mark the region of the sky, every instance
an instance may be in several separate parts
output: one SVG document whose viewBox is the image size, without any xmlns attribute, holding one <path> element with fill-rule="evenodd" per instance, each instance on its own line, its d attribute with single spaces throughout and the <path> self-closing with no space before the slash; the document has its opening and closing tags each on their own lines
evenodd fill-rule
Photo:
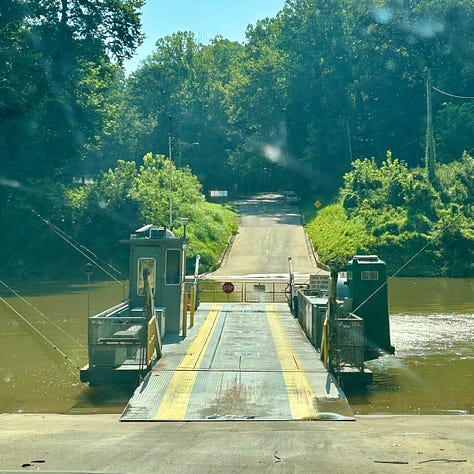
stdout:
<svg viewBox="0 0 474 474">
<path fill-rule="evenodd" d="M 136 70 L 142 60 L 151 54 L 155 48 L 156 40 L 163 37 L 179 31 L 192 31 L 195 35 L 198 42 L 206 44 L 217 35 L 221 35 L 227 39 L 241 42 L 245 41 L 245 30 L 249 24 L 255 24 L 257 20 L 269 17 L 274 17 L 283 7 L 285 0 L 147 0 L 141 14 L 142 30 L 146 37 L 142 45 L 138 48 L 134 57 L 125 63 L 126 72 L 130 73 Z"/>
</svg>

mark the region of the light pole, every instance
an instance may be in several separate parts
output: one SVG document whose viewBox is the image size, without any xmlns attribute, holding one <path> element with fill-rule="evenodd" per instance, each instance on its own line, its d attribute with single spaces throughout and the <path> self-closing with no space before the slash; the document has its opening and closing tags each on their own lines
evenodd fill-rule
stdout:
<svg viewBox="0 0 474 474">
<path fill-rule="evenodd" d="M 192 146 L 199 145 L 199 142 L 187 143 L 182 141 L 178 141 L 178 167 L 181 168 L 181 158 L 183 153 Z"/>
<path fill-rule="evenodd" d="M 169 229 L 172 230 L 173 219 L 172 218 L 172 189 L 173 175 L 172 152 L 172 115 L 169 115 L 169 128 L 168 143 L 169 165 Z"/>
<path fill-rule="evenodd" d="M 177 219 L 183 224 L 183 239 L 186 244 L 186 239 L 187 235 L 186 234 L 187 226 L 189 222 L 189 218 L 181 217 Z"/>
</svg>

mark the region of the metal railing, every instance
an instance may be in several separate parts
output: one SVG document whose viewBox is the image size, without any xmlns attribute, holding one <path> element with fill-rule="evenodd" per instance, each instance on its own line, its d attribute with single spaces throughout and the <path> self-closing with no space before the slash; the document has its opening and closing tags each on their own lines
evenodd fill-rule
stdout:
<svg viewBox="0 0 474 474">
<path fill-rule="evenodd" d="M 124 364 L 142 366 L 145 364 L 145 353 L 147 345 L 147 319 L 144 317 L 139 317 L 101 316 L 90 317 L 88 321 L 89 327 L 89 368 L 104 367 L 118 367 Z"/>
<path fill-rule="evenodd" d="M 200 302 L 209 302 L 260 303 L 288 303 L 290 295 L 289 289 L 289 285 L 287 281 L 281 282 L 258 280 L 253 281 L 247 280 L 232 281 L 233 290 L 229 293 L 224 290 L 223 285 L 227 282 L 212 280 L 200 280 L 198 287 L 198 297 Z"/>
<path fill-rule="evenodd" d="M 332 320 L 328 321 L 327 317 L 328 296 L 317 290 L 300 290 L 297 294 L 297 311 L 295 315 L 298 319 L 300 324 L 308 339 L 318 351 L 322 351 L 325 328 L 325 320 L 327 325 L 326 345 L 325 349 L 329 358 L 327 366 L 337 373 L 346 367 L 351 367 L 360 371 L 364 371 L 364 353 L 365 349 L 364 328 L 364 320 L 353 313 L 346 312 L 342 304 L 336 305 L 336 312 Z"/>
</svg>

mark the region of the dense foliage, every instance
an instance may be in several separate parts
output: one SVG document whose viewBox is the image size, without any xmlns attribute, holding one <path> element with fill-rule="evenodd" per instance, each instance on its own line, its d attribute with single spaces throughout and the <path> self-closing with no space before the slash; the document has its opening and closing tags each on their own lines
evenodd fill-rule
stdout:
<svg viewBox="0 0 474 474">
<path fill-rule="evenodd" d="M 81 241 L 94 248 L 100 248 L 109 261 L 120 260 L 115 262 L 125 269 L 128 262 L 128 249 L 122 249 L 118 239 L 127 237 L 131 230 L 137 229 L 144 223 L 154 223 L 168 227 L 171 219 L 173 232 L 178 236 L 183 235 L 183 225 L 179 222 L 179 217 L 186 217 L 192 223 L 187 230 L 187 237 L 190 242 L 187 250 L 189 270 L 194 269 L 191 265 L 196 255 L 200 254 L 201 270 L 209 270 L 215 265 L 225 248 L 229 236 L 237 231 L 237 221 L 234 212 L 230 209 L 204 201 L 201 191 L 201 185 L 188 168 L 178 169 L 163 156 L 148 154 L 143 158 L 143 165 L 137 168 L 134 162 L 119 161 L 116 168 L 100 174 L 96 182 L 89 186 L 68 190 L 69 220 L 74 226 L 75 233 Z"/>
<path fill-rule="evenodd" d="M 293 188 L 309 201 L 331 202 L 342 188 L 337 205 L 319 210 L 318 218 L 342 223 L 347 241 L 340 252 L 328 249 L 327 259 L 334 262 L 351 249 L 370 249 L 400 263 L 432 239 L 424 254 L 427 262 L 406 267 L 407 272 L 422 274 L 472 275 L 472 227 L 472 174 L 469 170 L 474 134 L 474 3 L 470 0 L 287 0 L 279 15 L 248 26 L 244 44 L 217 37 L 204 45 L 190 32 L 179 32 L 157 40 L 154 52 L 127 78 L 122 66 L 141 42 L 140 9 L 145 0 L 1 0 L 0 5 L 0 198 L 2 267 L 21 275 L 30 273 L 33 256 L 38 267 L 52 258 L 40 249 L 55 247 L 58 270 L 71 262 L 54 235 L 44 231 L 45 224 L 32 210 L 107 256 L 107 241 L 121 239 L 138 225 L 151 219 L 160 224 L 169 222 L 165 213 L 168 191 L 162 155 L 172 156 L 175 175 L 174 202 L 188 202 L 189 207 L 175 211 L 193 217 L 188 230 L 195 233 L 194 251 L 210 256 L 207 264 L 211 267 L 224 238 L 217 230 L 223 221 L 219 210 L 210 211 L 200 196 L 211 189 L 227 189 L 232 193 Z M 72 178 L 93 175 L 96 183 L 89 188 L 73 188 Z M 432 118 L 435 144 L 426 155 L 427 117 Z M 431 114 L 427 114 L 427 92 L 431 92 Z M 397 159 L 385 156 L 389 148 Z M 425 162 L 431 171 L 426 177 Z"/>
<path fill-rule="evenodd" d="M 387 261 L 390 273 L 404 275 L 469 276 L 474 275 L 474 209 L 473 205 L 474 187 L 474 159 L 465 153 L 460 161 L 444 165 L 437 170 L 437 181 L 429 183 L 423 170 L 409 170 L 406 164 L 392 157 L 390 153 L 380 167 L 372 159 L 356 160 L 351 171 L 344 176 L 345 186 L 341 189 L 338 202 L 322 209 L 307 227 L 321 259 L 327 264 L 340 268 L 355 254 L 376 254 Z"/>
</svg>

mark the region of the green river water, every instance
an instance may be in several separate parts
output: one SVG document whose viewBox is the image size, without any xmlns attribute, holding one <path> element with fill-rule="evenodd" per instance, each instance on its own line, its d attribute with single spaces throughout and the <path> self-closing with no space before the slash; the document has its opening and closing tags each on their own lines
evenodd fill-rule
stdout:
<svg viewBox="0 0 474 474">
<path fill-rule="evenodd" d="M 90 388 L 79 381 L 79 368 L 87 363 L 87 312 L 95 313 L 119 302 L 123 294 L 123 288 L 117 283 L 92 283 L 89 300 L 87 294 L 87 284 L 60 282 L 10 284 L 24 299 L 19 298 L 3 287 L 0 288 L 0 413 L 26 412 L 47 413 L 121 413 L 132 390 Z M 392 343 L 396 348 L 396 354 L 368 363 L 374 374 L 374 382 L 363 392 L 347 394 L 355 414 L 474 414 L 474 279 L 421 279 L 399 278 L 389 282 L 390 319 Z"/>
</svg>

